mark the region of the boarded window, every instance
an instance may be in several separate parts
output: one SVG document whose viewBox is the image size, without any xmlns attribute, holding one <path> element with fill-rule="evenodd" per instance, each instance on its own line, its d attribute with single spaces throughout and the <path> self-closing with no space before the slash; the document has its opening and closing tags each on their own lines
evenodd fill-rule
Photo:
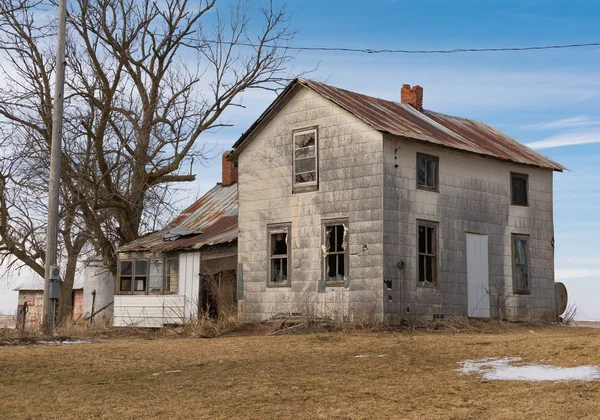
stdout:
<svg viewBox="0 0 600 420">
<path fill-rule="evenodd" d="M 148 286 L 148 293 L 157 295 L 162 293 L 162 285 L 164 274 L 164 263 L 162 259 L 155 259 L 149 261 Z"/>
<path fill-rule="evenodd" d="M 316 186 L 318 178 L 318 163 L 317 156 L 318 152 L 317 133 L 317 129 L 311 129 L 295 132 L 293 136 L 294 153 L 293 160 L 293 166 L 294 186 Z"/>
<path fill-rule="evenodd" d="M 270 227 L 268 240 L 269 244 L 269 279 L 268 284 L 272 286 L 286 286 L 290 284 L 290 275 L 289 271 L 290 263 L 290 250 L 291 246 L 290 235 L 290 225 L 275 227 Z"/>
<path fill-rule="evenodd" d="M 528 206 L 528 174 L 511 173 L 511 204 L 515 205 L 519 205 Z"/>
<path fill-rule="evenodd" d="M 512 235 L 512 242 L 513 266 L 513 287 L 514 293 L 521 294 L 526 294 L 530 293 L 529 276 L 529 269 L 528 265 L 529 253 L 528 247 L 529 237 L 524 235 Z"/>
<path fill-rule="evenodd" d="M 324 245 L 326 253 L 324 256 L 324 270 L 326 282 L 341 282 L 348 277 L 348 230 L 347 223 L 337 223 L 326 223 L 324 226 Z"/>
<path fill-rule="evenodd" d="M 439 158 L 437 157 L 419 153 L 417 153 L 417 188 L 422 189 L 437 191 L 438 189 L 439 167 Z"/>
<path fill-rule="evenodd" d="M 179 269 L 179 259 L 167 259 L 166 262 L 165 293 L 178 293 L 179 275 L 178 277 Z"/>
<path fill-rule="evenodd" d="M 133 261 L 120 261 L 119 277 L 119 281 L 120 285 L 119 290 L 122 292 L 132 292 L 133 265 Z"/>
<path fill-rule="evenodd" d="M 437 285 L 437 224 L 430 222 L 418 221 L 418 282 L 422 285 Z"/>
</svg>

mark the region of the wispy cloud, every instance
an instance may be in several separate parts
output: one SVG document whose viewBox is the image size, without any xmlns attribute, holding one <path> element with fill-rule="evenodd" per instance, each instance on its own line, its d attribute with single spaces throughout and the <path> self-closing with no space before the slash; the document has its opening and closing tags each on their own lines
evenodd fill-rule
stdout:
<svg viewBox="0 0 600 420">
<path fill-rule="evenodd" d="M 577 117 L 566 118 L 545 122 L 525 125 L 524 128 L 532 130 L 538 130 L 543 131 L 543 130 L 566 129 L 580 128 L 585 127 L 600 126 L 600 120 L 586 116 L 575 116 Z"/>
<path fill-rule="evenodd" d="M 535 149 L 546 149 L 567 146 L 600 143 L 600 129 L 587 132 L 576 132 L 562 133 L 549 137 L 545 139 L 527 144 L 528 147 Z"/>
</svg>

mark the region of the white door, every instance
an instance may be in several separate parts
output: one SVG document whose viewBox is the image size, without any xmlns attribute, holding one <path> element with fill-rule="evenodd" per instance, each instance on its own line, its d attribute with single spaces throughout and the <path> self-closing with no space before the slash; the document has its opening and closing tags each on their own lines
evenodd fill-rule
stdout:
<svg viewBox="0 0 600 420">
<path fill-rule="evenodd" d="M 488 253 L 488 235 L 472 234 L 466 233 L 467 265 L 467 283 L 468 317 L 490 318 L 489 276 Z"/>
</svg>

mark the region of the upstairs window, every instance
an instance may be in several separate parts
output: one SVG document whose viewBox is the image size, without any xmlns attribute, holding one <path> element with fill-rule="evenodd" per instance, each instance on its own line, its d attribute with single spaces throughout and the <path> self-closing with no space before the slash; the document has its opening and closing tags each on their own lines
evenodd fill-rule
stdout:
<svg viewBox="0 0 600 420">
<path fill-rule="evenodd" d="M 269 275 L 268 286 L 290 286 L 290 252 L 291 248 L 290 235 L 291 225 L 282 225 L 280 226 L 270 226 L 268 239 L 269 243 Z"/>
<path fill-rule="evenodd" d="M 293 146 L 294 151 L 293 162 L 293 181 L 294 187 L 316 187 L 318 179 L 318 162 L 317 158 L 318 150 L 318 145 L 317 128 L 293 132 Z"/>
<path fill-rule="evenodd" d="M 437 285 L 437 255 L 438 251 L 437 246 L 437 224 L 433 222 L 418 221 L 418 284 L 433 286 Z"/>
<path fill-rule="evenodd" d="M 417 172 L 416 176 L 417 178 L 417 188 L 432 191 L 438 191 L 439 167 L 439 158 L 437 157 L 420 153 L 417 153 L 417 160 L 416 164 Z"/>
<path fill-rule="evenodd" d="M 528 174 L 511 173 L 511 204 L 515 205 L 528 206 Z"/>
<path fill-rule="evenodd" d="M 325 279 L 326 283 L 339 282 L 343 282 L 348 276 L 348 258 L 349 254 L 348 249 L 348 233 L 347 222 L 328 222 L 324 224 L 324 269 Z"/>
<path fill-rule="evenodd" d="M 528 245 L 529 237 L 524 235 L 512 235 L 513 273 L 513 291 L 517 294 L 529 294 L 530 292 L 528 263 L 529 255 Z"/>
</svg>

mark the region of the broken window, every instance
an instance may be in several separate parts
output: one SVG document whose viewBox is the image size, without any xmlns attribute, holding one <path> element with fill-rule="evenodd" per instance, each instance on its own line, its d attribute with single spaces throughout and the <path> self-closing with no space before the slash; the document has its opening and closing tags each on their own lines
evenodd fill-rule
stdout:
<svg viewBox="0 0 600 420">
<path fill-rule="evenodd" d="M 324 270 L 326 282 L 340 282 L 345 280 L 348 276 L 348 230 L 347 223 L 339 222 L 329 222 L 324 224 Z"/>
<path fill-rule="evenodd" d="M 512 242 L 513 266 L 513 287 L 514 293 L 521 294 L 526 294 L 530 293 L 529 279 L 528 260 L 529 255 L 528 248 L 528 243 L 529 237 L 524 235 L 512 235 Z"/>
<path fill-rule="evenodd" d="M 437 223 L 420 221 L 418 223 L 418 282 L 422 285 L 437 285 Z"/>
<path fill-rule="evenodd" d="M 417 153 L 417 188 L 436 191 L 438 190 L 439 158 L 437 157 L 419 153 Z"/>
<path fill-rule="evenodd" d="M 528 206 L 528 174 L 511 173 L 511 204 L 516 205 Z"/>
<path fill-rule="evenodd" d="M 171 259 L 145 259 L 119 260 L 119 286 L 118 291 L 122 294 L 150 294 L 154 295 L 178 293 L 178 258 Z"/>
<path fill-rule="evenodd" d="M 318 150 L 317 137 L 317 129 L 310 129 L 293 133 L 294 154 L 293 159 L 293 166 L 294 186 L 316 186 L 318 178 L 318 167 L 317 154 Z"/>
<path fill-rule="evenodd" d="M 176 258 L 166 260 L 165 286 L 165 293 L 178 293 L 178 264 L 179 260 Z"/>
<path fill-rule="evenodd" d="M 290 284 L 289 268 L 290 266 L 290 250 L 291 246 L 290 239 L 290 225 L 279 227 L 271 227 L 269 231 L 269 284 L 273 286 L 286 286 Z"/>
</svg>

